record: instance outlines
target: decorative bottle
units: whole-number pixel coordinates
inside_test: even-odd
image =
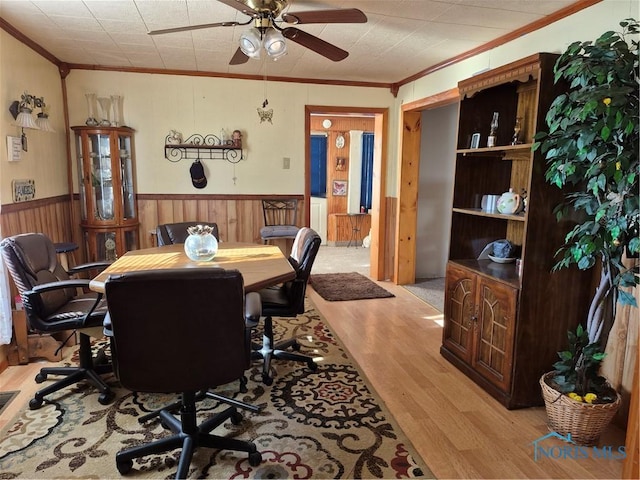
[[[496,142],[498,125],[498,121],[499,113],[494,111],[490,127],[490,133],[487,140],[487,147],[496,147]]]

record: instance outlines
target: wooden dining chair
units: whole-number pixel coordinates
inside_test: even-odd
[[[288,199],[263,199],[262,201],[264,224],[260,231],[261,239],[265,245],[271,240],[284,239],[294,239],[300,229],[297,225],[297,216],[298,200],[294,198]]]

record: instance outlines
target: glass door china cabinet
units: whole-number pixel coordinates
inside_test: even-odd
[[[75,133],[79,192],[80,199],[81,221],[88,261],[112,261],[128,251],[139,248],[138,228],[139,224],[136,201],[134,167],[135,158],[133,136],[135,130],[125,127],[92,127],[79,126],[71,128]]]

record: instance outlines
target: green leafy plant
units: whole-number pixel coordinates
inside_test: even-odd
[[[546,180],[561,189],[566,189],[565,200],[555,211],[558,221],[568,217],[576,223],[557,252],[556,270],[574,265],[583,270],[599,267],[600,279],[590,304],[585,329],[580,324],[575,332],[569,332],[569,349],[559,353],[560,360],[554,364],[554,374],[549,382],[553,387],[578,401],[601,403],[613,402],[617,396],[598,371],[605,356],[603,352],[619,303],[637,306],[635,297],[625,289],[639,284],[637,265],[630,268],[623,261],[623,253],[637,257],[640,246],[638,178],[639,174],[639,113],[638,42],[639,24],[634,18],[621,21],[622,32],[607,31],[594,41],[573,42],[558,59],[554,68],[555,82],[565,82],[569,89],[554,100],[545,118],[549,130],[540,132],[535,137],[534,149],[540,149],[547,161]]]
[[[631,256],[637,256],[640,247],[639,230],[638,162],[639,132],[638,23],[634,18],[621,21],[622,32],[605,31],[596,41],[573,42],[558,59],[554,68],[556,82],[566,82],[569,90],[555,99],[546,115],[548,130],[537,133],[533,149],[540,149],[547,161],[546,180],[561,189],[568,188],[564,203],[556,208],[557,220],[568,217],[578,222],[565,238],[565,244],[556,252],[559,259],[554,268],[559,269],[575,265],[584,271],[597,265],[601,273],[599,284],[592,299],[586,322],[587,344],[580,350],[583,355],[591,351],[590,343],[604,345],[614,319],[618,303],[637,306],[634,296],[624,289],[639,284],[637,265],[630,269],[622,263],[625,251]]]
[[[554,389],[566,394],[575,394],[574,399],[591,403],[605,403],[614,401],[616,397],[615,393],[603,377],[598,374],[601,363],[606,355],[599,343],[590,343],[587,332],[580,324],[575,332],[568,331],[568,340],[569,350],[558,352],[560,360],[553,365],[554,373],[552,380]]]

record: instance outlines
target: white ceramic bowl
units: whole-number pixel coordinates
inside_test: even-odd
[[[490,259],[494,262],[499,263],[511,263],[515,261],[517,259],[514,257],[508,257],[506,258],[496,257],[492,255],[488,255]]]

